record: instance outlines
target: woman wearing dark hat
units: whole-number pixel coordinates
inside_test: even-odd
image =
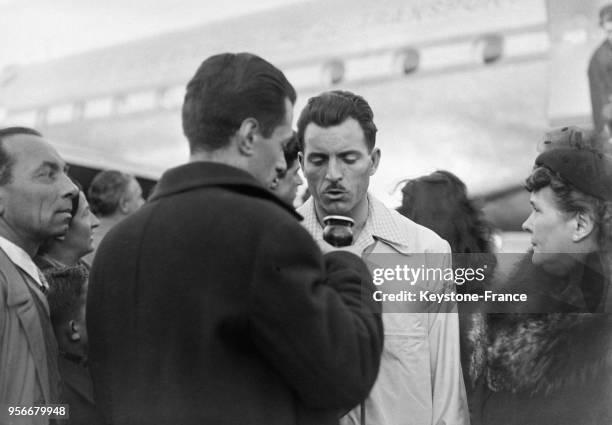
[[[612,160],[582,143],[581,130],[567,128],[553,134],[555,146],[539,155],[525,185],[531,193],[532,212],[522,227],[531,234],[532,249],[520,263],[503,287],[503,292],[514,291],[528,294],[528,301],[518,305],[509,313],[478,316],[470,332],[471,354],[470,375],[472,384],[476,383],[477,395],[472,401],[474,414],[471,424],[546,424],[563,425],[612,424],[612,316],[600,313],[610,311],[611,305],[607,301],[611,262],[610,257],[612,238]]]

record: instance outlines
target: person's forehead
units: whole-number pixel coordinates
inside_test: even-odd
[[[58,166],[63,167],[65,163],[56,150],[51,145],[51,144],[41,137],[28,134],[18,134],[7,137],[3,141],[3,147],[12,158],[18,163],[26,159],[38,163],[48,162],[57,164]]]
[[[294,106],[288,98],[285,98],[285,120],[288,125],[291,126],[293,121],[293,112]]]
[[[79,195],[79,210],[81,210],[81,211],[89,207],[89,204],[85,195],[83,191],[80,191],[78,197]]]
[[[530,200],[534,203],[541,205],[546,204],[554,206],[556,205],[555,200],[554,194],[550,186],[545,186],[538,190],[532,192],[530,196]]]
[[[289,99],[285,97],[285,112],[283,121],[274,129],[274,132],[279,133],[284,136],[288,133],[292,133],[293,111],[293,105]]]
[[[307,125],[304,132],[304,148],[307,150],[321,150],[333,152],[348,150],[367,150],[364,132],[357,121],[352,118],[348,118],[338,125],[327,127],[322,127],[312,122]]]

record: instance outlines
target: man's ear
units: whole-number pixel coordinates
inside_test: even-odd
[[[75,320],[71,320],[68,322],[67,333],[68,338],[71,342],[75,342],[80,341],[81,338],[79,326],[76,322]]]
[[[591,235],[595,227],[593,219],[590,215],[583,212],[578,212],[572,220],[574,220],[573,228],[572,237],[573,242],[579,242]]]
[[[121,212],[125,215],[129,214],[130,210],[128,205],[129,201],[127,198],[126,194],[125,194],[120,197],[118,207]]]
[[[380,149],[375,147],[370,155],[370,158],[372,162],[372,163],[369,174],[370,176],[374,175],[377,170],[380,161],[381,153]]]
[[[255,118],[246,118],[242,122],[240,127],[233,137],[237,137],[237,146],[240,153],[246,156],[253,156],[255,151],[255,144],[257,140],[257,136],[260,132],[260,126],[258,122]]]

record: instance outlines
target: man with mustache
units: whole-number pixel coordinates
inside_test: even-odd
[[[63,236],[68,229],[72,215],[72,200],[78,193],[78,189],[66,174],[66,164],[55,150],[36,130],[20,127],[0,129],[0,423],[31,424],[49,424],[49,416],[9,416],[9,407],[25,408],[59,403],[60,382],[57,359],[58,349],[50,321],[48,304],[45,295],[48,287],[32,259],[43,242],[49,238]]]
[[[313,197],[297,210],[304,218],[303,225],[312,235],[324,252],[331,248],[323,239],[323,219],[330,215],[348,216],[354,220],[354,240],[352,248],[367,258],[371,254],[397,255],[400,260],[416,254],[427,253],[431,259],[427,267],[450,267],[450,249],[448,243],[429,230],[389,209],[367,192],[370,178],[377,170],[381,155],[380,149],[375,147],[376,131],[371,108],[362,97],[347,91],[330,91],[310,99],[298,121],[298,137],[301,149],[299,159]],[[469,423],[465,391],[460,364],[458,322],[457,315],[440,312],[388,314],[388,304],[383,304],[385,332],[385,342],[380,372],[376,383],[364,407],[352,410],[343,420],[343,424],[359,424],[365,408],[365,423],[369,425],[430,424],[450,424],[459,425]],[[433,292],[449,292],[452,288],[438,280],[420,282]]]

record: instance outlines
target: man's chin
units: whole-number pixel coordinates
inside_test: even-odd
[[[347,216],[350,210],[347,207],[346,203],[339,201],[334,201],[332,202],[326,202],[322,205],[324,212],[328,215],[340,215]]]

